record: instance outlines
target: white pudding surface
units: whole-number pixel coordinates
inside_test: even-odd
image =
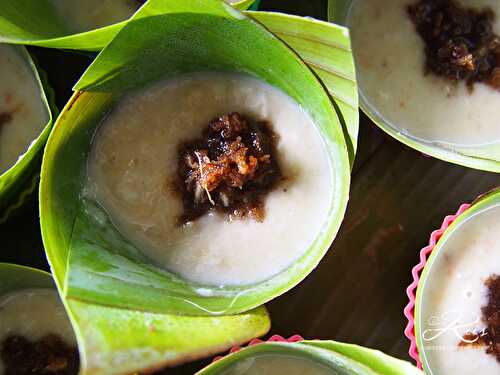
[[[329,156],[319,132],[309,116],[288,96],[262,81],[242,75],[219,73],[200,73],[173,80],[161,82],[143,92],[124,99],[105,119],[96,133],[88,165],[88,196],[95,199],[107,212],[119,231],[130,241],[160,265],[186,279],[206,285],[242,285],[260,282],[282,271],[303,255],[320,233],[327,220],[333,188],[333,174]],[[265,220],[261,223],[249,219],[229,221],[225,216],[217,214],[206,215],[185,226],[178,226],[178,219],[182,213],[181,198],[168,187],[177,177],[178,148],[181,143],[199,138],[212,119],[235,111],[254,119],[269,121],[279,137],[277,148],[278,157],[284,176],[290,178],[287,183],[272,191],[265,198]]]
[[[482,145],[500,142],[500,92],[484,84],[476,84],[471,94],[464,83],[456,85],[432,74],[424,75],[425,58],[424,45],[406,11],[408,4],[415,4],[418,0],[354,0],[347,22],[351,29],[352,45],[355,58],[360,91],[371,109],[398,131],[424,141],[463,146]],[[482,9],[489,6],[497,15],[493,30],[500,36],[500,2],[496,0],[459,0],[464,6]]]
[[[32,141],[36,139],[47,124],[49,119],[49,114],[42,100],[41,90],[31,67],[26,59],[21,55],[20,48],[3,44],[0,44],[0,116],[6,112],[11,116],[10,120],[0,124],[0,175],[10,168],[28,148]]]
[[[484,347],[464,346],[458,347],[462,337],[467,333],[477,333],[487,327],[482,320],[481,308],[487,304],[487,288],[484,283],[489,277],[500,274],[500,242],[497,237],[500,232],[500,205],[480,212],[460,225],[438,251],[437,255],[429,271],[421,297],[421,331],[425,335],[422,341],[426,361],[432,375],[468,375],[472,374],[491,375],[500,373],[500,364],[495,357],[486,353]]]
[[[222,372],[222,375],[276,375],[280,374],[293,375],[331,375],[335,373],[323,365],[308,359],[284,355],[267,354],[249,358],[239,361],[228,369]]]
[[[20,335],[32,341],[36,341],[49,334],[56,334],[68,345],[76,346],[76,339],[72,327],[62,304],[56,291],[51,289],[26,289],[0,296],[0,343],[6,338],[12,335]],[[0,374],[4,373],[4,366],[0,358]]]

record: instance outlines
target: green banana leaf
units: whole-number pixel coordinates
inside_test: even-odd
[[[330,350],[347,357],[370,368],[378,374],[385,375],[423,375],[422,371],[421,371],[408,362],[389,356],[380,351],[366,348],[357,345],[344,343],[333,341],[304,341],[305,344]]]
[[[385,132],[394,138],[408,146],[421,152],[442,160],[460,165],[476,169],[500,173],[500,142],[496,142],[492,144],[483,146],[458,146],[437,142],[425,141],[404,133],[389,124],[377,113],[373,110],[361,94],[360,106],[364,113],[378,126]],[[342,25],[347,25],[349,10],[353,0],[328,0],[328,20]]]
[[[352,1],[350,0],[328,0],[328,20],[331,22],[338,22],[345,25],[348,15],[349,11]]]
[[[425,331],[426,321],[428,318],[424,317],[421,307],[426,294],[432,287],[432,284],[427,282],[428,278],[432,271],[433,265],[440,256],[444,255],[444,248],[448,240],[472,218],[476,218],[487,211],[493,209],[499,210],[500,204],[500,188],[498,188],[482,196],[475,201],[472,206],[455,219],[453,223],[448,227],[435,246],[425,265],[419,280],[415,304],[415,310],[414,314],[415,318],[415,337],[419,351],[419,355],[425,370],[431,372],[428,368],[427,352],[424,347],[423,332]],[[453,248],[449,247],[450,251]]]
[[[257,10],[260,4],[260,0],[242,0],[238,1],[234,1],[231,5],[236,8],[240,10],[244,10],[248,9]]]
[[[49,274],[43,271],[23,266],[5,263],[0,263],[0,296],[6,294],[20,290],[34,288],[55,288],[55,283]]]
[[[261,23],[272,32],[291,47],[310,67],[325,86],[335,105],[335,109],[344,129],[344,133],[347,143],[350,159],[352,165],[356,153],[359,124],[358,97],[355,69],[348,29],[338,25],[307,18],[271,12],[249,12],[244,12]]]
[[[424,375],[421,371],[407,362],[389,356],[381,352],[350,344],[346,344],[333,341],[324,341],[314,340],[295,343],[264,343],[248,347],[227,356],[213,363],[196,374],[199,375],[214,375],[223,373],[234,366],[240,361],[262,355],[282,355],[311,360],[332,370],[332,374],[347,375]]]
[[[0,42],[29,45],[54,48],[91,51],[99,51],[106,46],[123,27],[128,22],[125,20],[118,23],[85,32],[72,33],[65,24],[70,21],[61,19],[50,0],[0,0]],[[241,10],[248,9],[256,0],[240,0],[231,5]],[[65,0],[77,2],[83,0]]]
[[[264,307],[242,315],[218,317],[193,317],[128,311],[76,301],[66,301],[66,307],[73,324],[79,345],[81,361],[81,374],[103,375],[126,374],[147,369],[161,368],[207,356],[226,350],[234,345],[245,343],[254,337],[265,334],[269,328],[269,318]],[[12,264],[0,263],[0,296],[14,291],[31,288],[57,288],[52,278],[47,272]]]
[[[81,375],[101,375],[128,374],[138,371],[150,371],[173,366],[205,357],[227,350],[233,346],[247,342],[253,338],[264,335],[270,329],[270,322],[267,310],[263,307],[242,314],[212,317],[149,313],[103,306],[70,299],[66,301],[67,310],[72,318],[79,343],[81,362]]]
[[[39,168],[42,155],[42,151],[51,130],[53,121],[52,114],[57,112],[54,102],[53,92],[49,86],[43,72],[38,72],[36,66],[28,53],[24,47],[16,46],[9,46],[22,58],[29,67],[39,87],[40,99],[47,111],[49,120],[39,135],[31,144],[28,148],[9,169],[0,175],[0,223],[4,222],[10,215],[22,205],[26,198],[33,190],[36,183],[33,177]]]

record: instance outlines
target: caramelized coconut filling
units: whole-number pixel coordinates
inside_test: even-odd
[[[454,82],[464,81],[471,91],[475,83],[484,83],[496,89],[500,89],[500,37],[493,32],[493,24],[496,16],[493,10],[489,8],[480,9],[466,8],[455,0],[421,0],[416,3],[408,6],[407,11],[425,45],[425,68],[427,72]]]
[[[12,116],[10,113],[6,112],[2,112],[1,114],[0,112],[0,136],[1,134],[3,125],[11,121],[12,120]]]
[[[48,334],[36,341],[31,341],[25,337],[18,335],[12,335],[5,338],[0,344],[0,357],[4,364],[4,375],[76,375],[79,370],[79,359],[77,347],[67,345],[58,335],[52,334]]]
[[[264,121],[254,122],[235,112],[211,121],[200,139],[185,143],[179,148],[179,162],[178,173],[184,212],[181,218],[182,224],[192,221],[214,210],[226,214],[230,219],[250,217],[261,223],[265,217],[264,198],[283,178],[276,154],[277,135],[272,131],[270,124]]]
[[[493,275],[484,283],[488,289],[487,297],[488,301],[486,306],[482,307],[482,319],[486,326],[484,330],[480,332],[468,333],[464,335],[464,339],[460,342],[459,346],[482,346],[486,347],[486,352],[491,355],[495,356],[498,362],[500,363],[500,275]]]
[[[0,113],[0,131],[2,126],[2,125],[11,121],[12,117],[13,116],[9,113],[7,112],[4,112]]]

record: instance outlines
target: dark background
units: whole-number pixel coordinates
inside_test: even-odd
[[[411,269],[418,261],[418,252],[427,242],[431,231],[438,228],[446,215],[455,212],[461,203],[471,201],[480,194],[500,185],[500,176],[452,165],[423,155],[389,138],[361,114],[359,148],[353,172],[350,202],[345,220],[334,244],[317,269],[300,285],[285,295],[268,304],[272,319],[272,333],[288,336],[299,332],[304,338],[331,339],[355,343],[379,349],[398,357],[409,360],[407,353],[408,342],[403,333],[406,322],[402,312],[407,300],[405,290],[411,281]],[[37,202],[34,198],[24,212],[0,227],[1,247],[8,251],[0,251],[0,261],[13,262],[48,269],[40,236]],[[71,93],[71,87],[92,59],[88,55],[39,49],[30,49],[42,67],[48,73],[50,82],[56,92],[59,109],[63,106]],[[326,18],[327,0],[262,0],[261,9],[282,11],[322,19]],[[170,374],[192,374],[209,361],[204,360],[166,371]]]

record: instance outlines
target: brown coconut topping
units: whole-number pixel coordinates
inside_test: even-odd
[[[265,215],[264,198],[277,184],[283,178],[276,154],[277,136],[272,130],[269,123],[264,121],[254,122],[237,113],[232,113],[211,121],[200,139],[185,143],[180,148],[178,173],[183,202],[184,213],[181,219],[182,224],[192,221],[213,210],[226,214],[230,219],[250,217],[262,223]]]
[[[0,131],[2,127],[2,126],[7,123],[11,121],[12,120],[12,116],[10,113],[6,112],[0,112]]]
[[[477,9],[464,7],[457,0],[421,0],[407,7],[408,13],[425,45],[425,52],[426,60],[425,65],[426,73],[431,73],[453,82],[464,81],[471,91],[475,83],[484,83],[496,89],[500,89],[500,37],[493,32],[493,26],[496,16],[493,10],[489,8]]]
[[[468,333],[464,336],[464,340],[460,342],[459,346],[482,346],[486,347],[486,352],[491,355],[495,356],[498,362],[500,362],[500,275],[493,275],[484,283],[488,289],[488,302],[486,306],[482,307],[482,321],[486,324],[486,328],[479,333]]]
[[[76,375],[79,370],[79,358],[77,348],[72,346],[68,346],[59,336],[53,334],[49,334],[34,342],[22,336],[17,335],[13,335],[6,338],[0,343],[0,356],[4,364],[5,370],[4,375]]]

